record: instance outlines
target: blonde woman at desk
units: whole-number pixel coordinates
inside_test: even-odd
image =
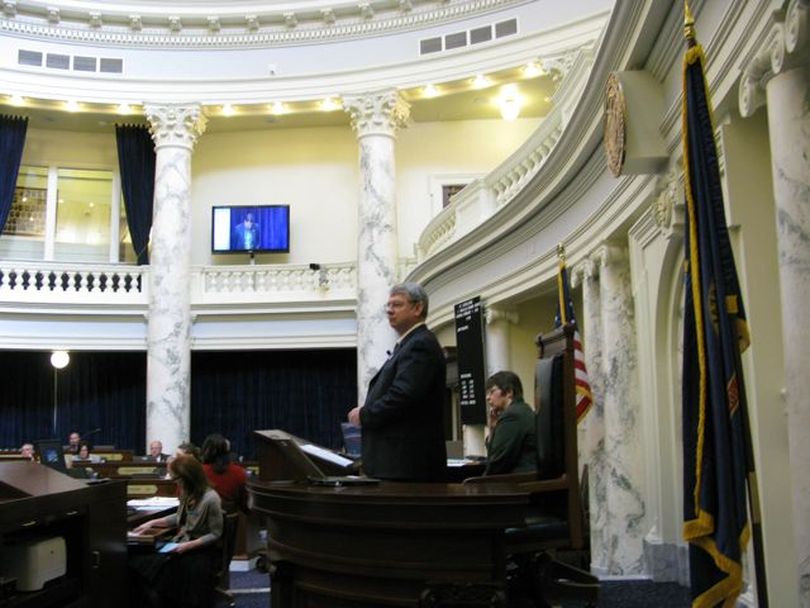
[[[134,586],[140,593],[142,606],[207,606],[221,557],[218,542],[222,534],[223,520],[219,496],[209,485],[201,464],[193,456],[179,455],[168,464],[170,474],[178,483],[180,498],[178,511],[174,514],[145,522],[134,529],[136,535],[154,533],[155,529],[178,527],[178,531],[171,541],[157,553],[133,555],[129,558]]]

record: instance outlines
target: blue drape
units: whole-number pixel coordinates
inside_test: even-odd
[[[148,249],[149,233],[152,225],[155,171],[156,159],[153,142],[147,127],[135,125],[116,125],[116,134],[121,182],[128,224],[134,250],[140,266],[149,263]]]
[[[200,445],[209,433],[220,432],[231,440],[233,451],[249,459],[256,457],[252,430],[279,428],[328,447],[339,448],[342,443],[340,424],[357,401],[356,370],[356,352],[353,348],[315,351],[262,351],[192,352],[191,407],[191,440]],[[65,441],[71,429],[84,432],[101,429],[90,438],[94,444],[108,444],[142,453],[145,444],[146,380],[146,354],[142,352],[100,352],[72,351],[69,366],[58,372],[58,421],[56,437]],[[50,364],[50,352],[0,351],[0,366],[7,381],[0,382],[0,447],[17,448],[25,441],[52,437],[53,385],[54,371]]]
[[[3,230],[12,204],[14,191],[16,186],[21,159],[27,130],[28,118],[0,115],[0,233]]]

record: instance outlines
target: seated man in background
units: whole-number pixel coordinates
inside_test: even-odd
[[[155,441],[150,442],[148,456],[151,461],[166,463],[170,455],[162,452],[163,449],[162,442],[158,440],[153,440]]]
[[[20,449],[20,456],[28,459],[33,461],[35,459],[34,450],[34,445],[31,443],[23,443]]]
[[[523,401],[523,389],[519,377],[511,371],[501,371],[491,375],[486,384],[486,397],[489,408],[489,423],[490,433],[487,443],[487,466],[484,475],[537,471],[537,450],[535,414],[531,407]]]
[[[81,438],[80,433],[76,431],[72,431],[69,435],[69,440],[65,450],[67,454],[77,455],[79,451],[81,444]]]

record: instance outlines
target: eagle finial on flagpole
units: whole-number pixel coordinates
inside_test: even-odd
[[[561,242],[557,244],[556,250],[557,256],[560,261],[564,263],[566,259],[565,249],[564,244]]]

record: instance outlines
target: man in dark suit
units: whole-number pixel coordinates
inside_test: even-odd
[[[168,461],[169,454],[163,453],[162,450],[163,449],[162,442],[158,440],[153,440],[155,441],[150,442],[148,459],[152,461],[164,463]]]
[[[423,288],[416,283],[404,283],[391,288],[386,308],[389,324],[400,335],[393,352],[370,382],[364,406],[353,408],[348,415],[349,422],[361,426],[363,471],[369,476],[383,479],[403,481],[444,481],[446,466],[446,453],[442,411],[446,387],[446,364],[443,351],[434,335],[425,324],[428,308],[428,297]]]

